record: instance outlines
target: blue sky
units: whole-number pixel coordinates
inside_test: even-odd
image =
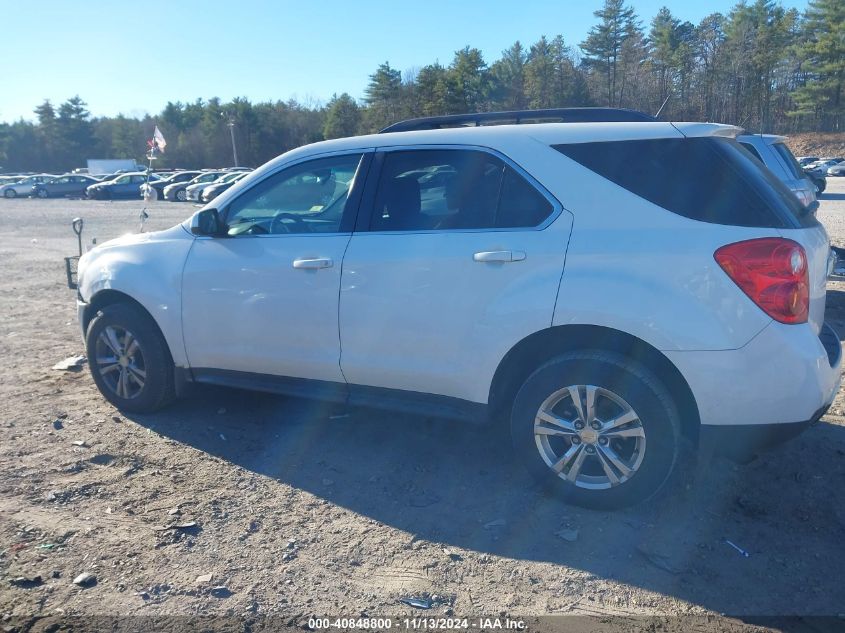
[[[7,27],[0,41],[3,87],[0,91],[0,120],[33,118],[32,109],[46,97],[57,103],[77,93],[88,103],[93,115],[140,115],[159,112],[168,101],[187,101],[218,96],[225,101],[240,95],[256,101],[296,98],[301,101],[325,102],[335,93],[347,92],[361,99],[369,76],[384,60],[403,72],[437,60],[447,66],[455,51],[468,44],[480,48],[489,63],[517,39],[528,45],[543,35],[562,34],[569,45],[578,45],[595,22],[593,14],[602,0],[483,0],[418,0],[411,2],[388,0],[297,2],[265,0],[153,0],[92,3],[45,0],[30,3],[2,0],[0,14]],[[695,23],[712,11],[728,12],[734,0],[629,0],[645,25],[663,4],[678,17]],[[806,1],[784,0],[784,6],[804,9]]]

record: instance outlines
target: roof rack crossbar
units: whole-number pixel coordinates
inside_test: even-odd
[[[494,112],[486,112],[418,118],[400,121],[382,129],[380,133],[400,132],[437,129],[449,127],[460,127],[479,126],[484,124],[507,123],[521,124],[532,121],[589,122],[654,122],[658,119],[640,111],[619,108],[597,107],[576,107]]]

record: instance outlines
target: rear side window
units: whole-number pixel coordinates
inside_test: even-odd
[[[795,228],[817,224],[814,216],[808,213],[788,188],[733,139],[705,137],[676,139],[656,139],[556,145],[555,149],[591,170],[633,193],[676,214],[703,222],[739,226],[775,228]]]
[[[784,143],[778,142],[772,145],[773,149],[777,152],[789,171],[795,179],[802,179],[806,177],[802,168],[793,155],[790,150],[786,147]]]
[[[446,230],[535,227],[553,213],[553,206],[537,189],[496,156],[478,150],[425,149],[385,152],[369,231],[401,231]]]
[[[748,151],[758,160],[762,163],[765,164],[761,156],[756,148],[750,143],[740,142],[741,145]]]

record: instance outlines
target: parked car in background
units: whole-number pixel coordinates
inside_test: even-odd
[[[826,157],[814,162],[809,164],[807,167],[811,169],[819,169],[825,174],[829,168],[834,166],[842,162],[845,158],[839,157]]]
[[[598,108],[575,112],[592,122],[461,126],[492,114],[410,120],[366,138],[342,138],[301,147],[272,160],[184,223],[160,232],[125,236],[87,251],[78,262],[77,309],[93,380],[105,398],[123,411],[151,412],[169,403],[190,382],[271,391],[508,426],[516,458],[548,489],[572,503],[605,509],[630,505],[655,495],[698,447],[741,456],[802,431],[825,413],[841,387],[842,349],[838,335],[824,320],[830,249],[826,230],[785,185],[733,139],[740,128],[716,124],[659,122],[639,113]],[[493,425],[478,433],[506,434]]]
[[[88,198],[97,199],[139,198],[141,186],[146,182],[148,177],[145,172],[134,172],[122,174],[111,180],[94,184],[88,187],[87,192]],[[160,178],[155,174],[149,174],[150,181],[158,180]]]
[[[187,197],[186,188],[191,185],[201,183],[211,183],[226,172],[219,170],[213,171],[205,171],[196,176],[191,181],[174,183],[165,187],[163,191],[164,199],[170,201],[186,201]]]
[[[820,194],[824,192],[826,188],[826,178],[824,173],[820,170],[815,170],[807,168],[804,168],[804,172],[815,186],[818,194]]]
[[[31,189],[31,195],[39,198],[60,197],[86,197],[86,189],[91,185],[100,181],[90,176],[78,174],[66,174],[35,185]]]
[[[785,143],[786,137],[770,134],[744,134],[737,137],[738,142],[769,169],[775,176],[787,186],[804,206],[809,206],[816,201],[816,186],[807,175],[797,161]]]
[[[42,183],[55,178],[55,175],[43,174],[39,174],[25,177],[15,182],[0,185],[0,195],[6,198],[14,198],[20,196],[27,197],[31,195],[33,186],[37,184]]]
[[[799,164],[803,167],[809,165],[809,164],[819,160],[819,157],[815,156],[804,156],[796,158]]]
[[[222,182],[216,181],[210,184],[203,190],[200,198],[202,202],[207,203],[214,199],[219,195],[247,176],[250,172],[239,172],[234,178]]]
[[[831,166],[827,168],[826,173],[829,176],[845,176],[845,162],[841,162]]]
[[[243,172],[232,171],[221,175],[215,180],[208,182],[200,182],[191,184],[186,187],[186,197],[188,201],[199,201],[201,195],[205,188],[217,184],[229,183],[239,176]]]
[[[186,170],[172,173],[166,176],[159,174],[162,177],[158,180],[154,180],[147,184],[142,185],[140,192],[142,198],[145,198],[145,191],[149,191],[149,196],[151,200],[157,200],[164,197],[163,189],[171,184],[186,183],[194,178],[203,172],[197,171],[190,171]]]

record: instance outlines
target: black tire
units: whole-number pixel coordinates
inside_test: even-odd
[[[668,390],[656,375],[644,365],[615,353],[598,350],[585,350],[566,353],[544,364],[527,379],[516,396],[511,415],[511,434],[516,456],[535,478],[548,490],[560,495],[567,502],[592,509],[615,509],[637,504],[653,496],[665,486],[679,461],[681,442],[680,423],[677,408]],[[638,426],[645,439],[565,436],[551,438],[535,434],[535,421],[542,405],[547,404],[554,393],[566,393],[565,388],[579,385],[597,387],[621,400],[637,414],[633,422],[616,429]],[[561,455],[569,450],[577,451],[576,441],[586,451],[593,450],[584,458],[581,474],[575,474],[578,486],[554,471],[547,461],[551,441],[559,443]],[[617,458],[628,449],[632,450],[631,464],[640,462],[626,480],[623,471],[610,468],[620,482],[613,484],[602,463],[609,464],[607,449]],[[583,485],[597,485],[600,479],[607,479],[604,489],[587,489]],[[565,400],[559,401],[568,407],[575,404],[571,396],[567,405]],[[608,407],[617,406],[615,401],[607,399]],[[596,414],[596,420],[601,426],[603,417]],[[597,411],[600,404],[599,396],[595,396]],[[601,431],[612,433],[608,427]]]
[[[113,304],[103,308],[89,324],[86,335],[86,348],[92,377],[104,397],[121,410],[142,413],[158,410],[173,400],[175,396],[174,366],[167,344],[156,325],[144,311],[130,304]],[[101,338],[102,334],[108,339],[108,334],[122,332],[130,332],[137,343],[137,352],[141,357],[141,362],[133,366],[136,371],[140,368],[143,374],[143,385],[139,388],[136,379],[128,376],[126,389],[138,393],[120,393],[121,389],[115,386],[114,370],[103,370],[120,363],[97,362],[113,349]],[[126,342],[124,337],[120,342]]]
[[[4,197],[8,199],[11,199],[16,197],[17,193],[14,189],[7,189],[4,193]]]
[[[825,191],[826,187],[826,180],[825,178],[821,178],[817,180],[816,185],[819,193],[823,193]]]

